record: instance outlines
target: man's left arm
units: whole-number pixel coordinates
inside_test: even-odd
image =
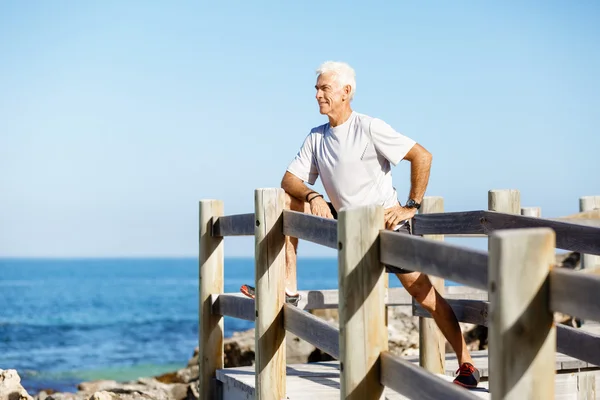
[[[409,195],[409,199],[413,199],[418,203],[422,202],[429,181],[432,159],[432,155],[423,147],[417,142],[404,158],[411,163],[411,187]]]
[[[409,199],[413,199],[416,203],[421,203],[423,199],[429,180],[432,160],[432,156],[421,144],[416,143],[403,158],[411,163],[411,186],[409,194]],[[384,210],[386,228],[391,229],[403,221],[413,218],[417,211],[417,208],[409,208],[398,205],[398,206]]]

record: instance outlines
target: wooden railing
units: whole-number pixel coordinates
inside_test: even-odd
[[[474,399],[473,394],[434,375],[444,372],[443,337],[424,309],[414,303],[414,315],[420,316],[420,367],[388,352],[386,306],[398,304],[399,289],[387,289],[386,273],[402,268],[427,273],[443,295],[445,279],[488,292],[476,299],[448,299],[459,321],[489,326],[490,391],[494,399],[514,398],[515,393],[526,393],[528,398],[554,398],[555,350],[600,366],[600,336],[554,324],[552,312],[559,312],[586,319],[600,321],[600,277],[555,267],[555,247],[600,256],[600,227],[518,214],[539,215],[539,210],[520,209],[518,191],[489,191],[488,211],[443,213],[442,198],[426,197],[422,211],[413,220],[414,233],[423,237],[406,235],[384,230],[383,208],[372,206],[341,210],[337,221],[313,216],[284,209],[284,192],[280,189],[257,189],[255,193],[255,213],[224,216],[222,202],[217,200],[200,201],[200,331],[199,335],[200,399],[215,398],[211,385],[217,369],[223,368],[223,315],[255,321],[255,398],[260,399],[281,399],[286,397],[285,331],[292,332],[340,361],[340,390],[342,399],[379,399],[386,386],[410,398],[437,399],[441,398]],[[338,250],[338,291],[311,291],[301,308],[284,303],[285,236],[292,236]],[[256,301],[239,295],[223,293],[224,236],[255,235],[255,273]],[[442,235],[481,235],[489,236],[489,253],[441,242]],[[339,330],[304,310],[339,307]]]

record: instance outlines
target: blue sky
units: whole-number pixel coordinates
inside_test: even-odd
[[[28,1],[0,2],[0,256],[49,257],[138,256],[197,256],[198,200],[205,198],[223,199],[227,214],[252,212],[255,187],[277,187],[287,166],[311,128],[324,122],[314,99],[315,69],[325,60],[345,60],[357,70],[357,90],[353,109],[381,118],[431,151],[434,159],[428,195],[443,195],[447,211],[486,209],[488,189],[520,188],[523,206],[540,206],[544,216],[553,217],[577,212],[579,196],[600,194],[600,134],[600,4],[594,1],[482,2],[368,2],[314,1],[288,2]],[[252,238],[227,238],[226,255],[252,255]],[[409,165],[404,163],[394,169],[394,182],[403,200],[409,191]],[[301,245],[301,256],[336,255],[331,251],[308,243]]]

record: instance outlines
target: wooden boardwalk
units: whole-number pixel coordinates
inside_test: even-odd
[[[335,361],[317,363],[288,365],[286,369],[287,373],[287,400],[328,400],[339,399],[340,393],[339,362]],[[600,400],[600,367],[595,366],[562,354],[556,353],[556,360],[555,399],[589,400],[596,399]],[[217,378],[222,384],[222,400],[255,400],[255,384],[254,367],[239,367],[217,370]],[[479,387],[471,392],[478,397],[484,399],[491,399],[488,389],[488,360],[487,351],[478,351],[472,353],[476,367],[481,371],[482,377]],[[457,364],[454,354],[448,354],[446,358],[446,368],[445,375],[436,375],[443,379],[452,382]],[[386,387],[385,398],[391,400],[408,399]],[[418,366],[418,357],[405,357],[407,360]]]

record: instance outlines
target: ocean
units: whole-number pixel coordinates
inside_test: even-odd
[[[21,377],[23,386],[33,395],[44,388],[73,393],[79,382],[99,379],[129,380],[144,376],[152,376],[184,367],[192,356],[198,340],[198,261],[194,258],[176,259],[0,259],[0,369],[16,369]],[[298,258],[299,290],[337,289],[337,259]],[[225,263],[225,292],[238,292],[240,285],[254,281],[254,260],[250,258],[226,258]],[[253,328],[252,322],[226,317],[224,321],[225,335],[229,338],[234,332]],[[400,287],[399,281],[391,276],[390,287]]]

